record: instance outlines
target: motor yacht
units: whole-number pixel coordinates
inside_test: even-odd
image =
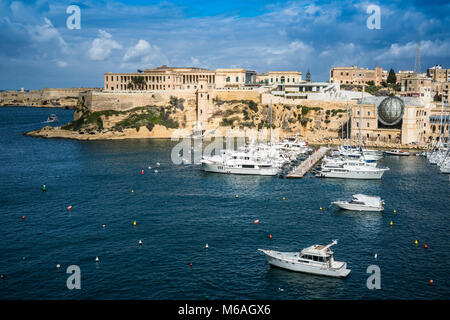
[[[350,201],[335,201],[331,203],[344,210],[365,211],[384,211],[383,202],[380,197],[376,196],[372,196],[361,194],[355,194]]]
[[[331,250],[330,247],[338,243],[335,239],[333,242],[325,246],[321,245],[313,245],[304,249],[300,252],[281,252],[273,250],[258,249],[258,251],[263,252],[269,264],[273,266],[293,271],[325,276],[338,277],[347,277],[351,270],[347,268],[347,262],[334,261],[334,254]]]

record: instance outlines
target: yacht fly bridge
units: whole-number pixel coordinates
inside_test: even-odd
[[[337,240],[334,240],[333,242],[325,246],[321,245],[313,245],[302,250],[300,253],[296,252],[282,252],[271,250],[258,249],[259,251],[264,253],[269,264],[273,266],[293,271],[333,277],[347,277],[351,270],[346,268],[348,263],[334,260],[334,254],[330,247],[337,244]]]

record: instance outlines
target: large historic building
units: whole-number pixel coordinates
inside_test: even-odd
[[[329,80],[332,83],[360,85],[369,84],[367,83],[372,82],[376,85],[380,85],[382,81],[386,81],[388,75],[387,71],[382,69],[381,67],[377,67],[373,70],[368,69],[364,68],[359,68],[355,66],[348,67],[335,67],[330,69],[330,73]]]
[[[351,134],[353,139],[359,140],[359,134],[361,129],[362,141],[375,141],[391,143],[412,144],[425,144],[429,142],[436,141],[439,137],[441,130],[445,138],[448,134],[449,126],[450,111],[446,111],[442,103],[433,103],[425,104],[417,97],[373,97],[365,97],[363,103],[353,108],[351,120]],[[441,117],[444,121],[441,127]]]
[[[236,89],[259,84],[273,85],[285,83],[300,83],[302,80],[302,73],[298,71],[271,71],[266,74],[259,75],[254,71],[247,70],[242,68],[209,70],[204,68],[179,68],[165,66],[132,73],[114,73],[110,72],[104,74],[104,91],[148,91],[161,90],[165,91],[178,90],[197,90],[206,85],[212,89]],[[206,79],[206,84],[200,84],[200,79]]]

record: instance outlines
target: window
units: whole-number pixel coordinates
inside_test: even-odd
[[[368,121],[367,125],[368,129],[370,127],[370,123]]]
[[[230,82],[230,77],[227,77],[226,80],[226,82]]]
[[[370,116],[370,111],[368,111],[368,116]]]
[[[240,77],[236,76],[236,82],[239,82],[239,78]]]

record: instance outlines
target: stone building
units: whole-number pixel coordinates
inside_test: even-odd
[[[330,70],[329,82],[333,83],[346,84],[361,85],[369,83],[367,82],[372,82],[376,85],[380,85],[382,81],[387,81],[387,72],[383,72],[383,70],[381,67],[377,67],[373,70],[368,69],[364,68],[359,68],[355,66],[348,67],[335,67]]]
[[[249,87],[263,83],[270,85],[281,83],[300,83],[302,73],[298,71],[271,71],[266,74],[258,75],[255,71],[247,70],[242,68],[209,70],[204,68],[175,68],[164,65],[158,68],[148,69],[133,73],[114,73],[110,72],[104,74],[104,91],[164,91],[187,90],[194,91],[198,89],[200,79],[206,79],[208,87],[212,89],[227,89],[231,90],[245,87]]]
[[[450,110],[446,111],[440,103],[425,103],[417,97],[373,97],[365,97],[362,106],[359,104],[352,109],[351,126],[351,133],[352,137],[355,141],[359,141],[360,124],[361,126],[361,134],[363,141],[394,143],[423,145],[429,142],[435,141],[439,136],[439,130],[443,130],[444,135],[448,135],[448,122],[441,127],[437,121],[441,118],[442,110],[444,110],[444,117],[449,117]]]

